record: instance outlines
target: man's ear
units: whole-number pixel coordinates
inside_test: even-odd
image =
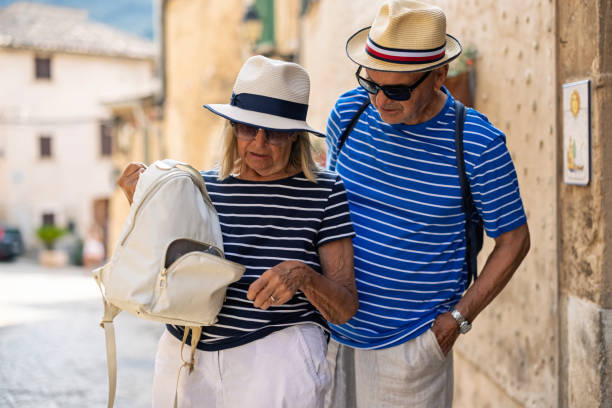
[[[446,80],[448,74],[449,66],[448,64],[436,69],[434,72],[435,76],[434,77],[434,81],[435,89],[440,89],[443,85]]]

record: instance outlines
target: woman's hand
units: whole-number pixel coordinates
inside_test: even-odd
[[[253,301],[254,306],[265,310],[271,306],[283,304],[290,300],[303,283],[308,268],[304,263],[297,261],[284,261],[263,273],[261,277],[251,284],[247,293],[247,298]]]
[[[132,204],[134,192],[139,178],[141,173],[143,173],[146,168],[145,164],[133,162],[126,167],[117,182],[118,186],[122,189],[128,200],[130,204]]]
[[[323,244],[318,249],[323,274],[318,273],[306,264],[296,261],[285,261],[266,271],[261,277],[251,284],[246,297],[254,302],[254,306],[265,310],[271,306],[283,304],[289,301],[295,294],[297,290],[301,290],[312,304],[322,314],[325,319],[334,324],[342,324],[349,320],[356,312],[358,308],[358,301],[353,268],[353,247],[351,238],[346,238]]]

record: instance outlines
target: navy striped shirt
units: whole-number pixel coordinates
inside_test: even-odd
[[[225,258],[245,266],[246,271],[239,281],[230,285],[216,324],[204,327],[198,348],[210,351],[236,347],[256,340],[285,327],[310,321],[328,330],[327,324],[321,315],[300,291],[287,303],[262,310],[254,307],[252,302],[246,296],[249,286],[267,270],[286,260],[296,260],[304,263],[321,274],[321,268],[317,247],[336,240],[354,236],[344,185],[337,174],[325,171],[315,172],[317,183],[310,182],[302,173],[286,179],[262,182],[241,180],[231,176],[219,182],[217,171],[202,172],[211,199],[218,213],[224,242]],[[168,329],[175,337],[182,339],[183,327],[167,325]]]
[[[448,311],[459,301],[466,286],[467,268],[465,261],[465,217],[463,212],[454,144],[455,114],[453,97],[445,90],[448,98],[440,113],[427,122],[418,125],[386,124],[372,105],[367,107],[338,155],[337,146],[338,138],[369,95],[361,88],[356,88],[340,97],[330,115],[327,128],[328,166],[337,170],[345,184],[356,235],[354,239],[355,271],[360,307],[356,315],[346,324],[331,326],[333,339],[356,348],[377,349],[398,345],[425,332],[438,314]],[[482,217],[487,235],[494,238],[526,223],[515,170],[502,133],[491,124],[485,116],[472,109],[468,109],[464,132],[465,166],[477,210]]]

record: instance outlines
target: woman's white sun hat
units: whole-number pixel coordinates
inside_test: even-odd
[[[446,18],[444,12],[438,7],[417,1],[397,0],[388,0],[380,8],[371,27],[363,28],[348,39],[346,46],[346,52],[350,59],[361,66],[375,70],[399,72],[415,72],[428,71],[447,64],[458,56],[462,50],[460,42],[446,32]]]
[[[236,79],[230,103],[226,104],[207,104],[203,106],[216,114],[234,122],[255,126],[269,130],[290,131],[307,131],[321,137],[326,135],[309,126],[306,122],[308,108],[310,85],[309,75],[302,66],[294,63],[270,59],[262,56],[252,56],[245,62]]]

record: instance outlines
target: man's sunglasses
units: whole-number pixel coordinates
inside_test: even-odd
[[[280,145],[286,143],[288,139],[294,132],[290,131],[281,131],[269,130],[262,128],[257,127],[239,123],[235,123],[231,122],[232,126],[233,126],[236,137],[242,140],[247,141],[251,141],[255,139],[259,129],[263,129],[267,142],[272,145]]]
[[[427,71],[422,77],[413,84],[409,86],[407,85],[380,85],[370,80],[361,77],[360,74],[362,67],[360,66],[355,74],[358,82],[368,93],[376,95],[380,89],[390,100],[404,101],[409,100],[413,91],[427,78],[431,71]]]

